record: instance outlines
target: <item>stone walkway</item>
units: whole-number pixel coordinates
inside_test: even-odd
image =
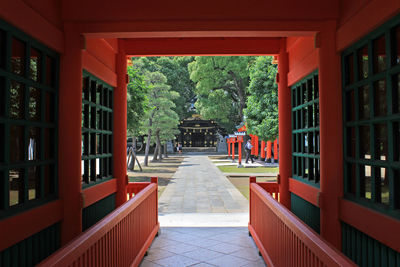
[[[248,201],[229,181],[210,160],[207,155],[190,154],[186,154],[184,160],[159,199],[159,211],[160,215],[171,213],[248,213]]]
[[[181,267],[185,266],[202,267],[214,266],[223,267],[234,267],[238,266],[255,267],[265,267],[266,265],[260,256],[252,238],[248,236],[248,229],[245,227],[187,227],[183,228],[162,228],[161,233],[153,242],[147,256],[144,257],[140,267]]]
[[[161,227],[161,233],[153,242],[142,262],[140,267],[177,267],[190,266],[205,267],[209,266],[230,267],[242,266],[261,267],[266,266],[252,239],[248,234],[247,226],[249,219],[248,201],[211,161],[206,154],[188,154],[183,155],[184,159],[159,199],[159,220]]]

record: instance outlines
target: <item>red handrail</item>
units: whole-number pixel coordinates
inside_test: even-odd
[[[137,194],[151,183],[157,183],[158,185],[158,178],[156,177],[151,177],[151,182],[129,182],[126,188],[127,188],[128,200],[132,198]]]
[[[148,183],[146,187],[132,198],[72,241],[41,262],[38,266],[138,266],[140,262],[159,229],[157,209],[158,186],[156,182]]]
[[[339,251],[325,241],[316,233],[271,196],[265,189],[258,183],[252,182],[250,185],[250,216],[249,229],[260,251],[268,266],[357,266]]]

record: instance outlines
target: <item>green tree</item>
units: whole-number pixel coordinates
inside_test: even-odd
[[[243,111],[246,106],[247,93],[247,89],[249,82],[249,65],[256,57],[214,56],[206,57],[195,57],[195,60],[188,65],[191,79],[196,83],[196,93],[197,97],[196,108],[201,115],[207,119],[213,119],[216,121],[228,131],[233,131],[237,125],[243,121]]]
[[[194,57],[159,57],[156,62],[160,67],[159,71],[165,75],[167,79],[167,83],[171,88],[171,90],[176,92],[179,94],[178,97],[173,100],[175,104],[174,110],[178,115],[180,119],[184,119],[189,117],[194,113],[190,109],[191,103],[195,96],[194,90],[195,86],[194,82],[190,78],[188,68],[188,64],[194,60]]]
[[[149,108],[144,117],[144,131],[147,131],[144,166],[148,166],[148,158],[150,145],[154,143],[156,144],[155,154],[153,160],[157,160],[157,156],[161,153],[161,140],[160,136],[164,136],[166,135],[171,136],[172,134],[167,133],[175,133],[179,122],[178,116],[173,109],[175,105],[172,100],[178,97],[178,93],[171,91],[169,86],[166,83],[167,79],[161,72],[147,72],[145,75],[145,81],[149,88],[148,94],[149,104]],[[155,140],[151,140],[153,135],[155,135]]]
[[[278,136],[278,87],[275,81],[277,70],[277,66],[272,63],[272,57],[268,56],[258,57],[254,63],[250,68],[250,84],[248,89],[250,94],[247,100],[247,107],[244,112],[246,119],[248,133],[257,135],[258,136],[265,141],[270,140],[275,140]]]
[[[128,70],[129,82],[127,86],[127,125],[128,135],[135,137],[139,135],[142,125],[143,117],[145,113],[148,108],[148,101],[147,94],[149,89],[145,82],[145,78],[139,71],[136,67],[132,66],[128,66]]]
[[[191,102],[194,99],[195,95],[194,91],[195,85],[189,76],[188,64],[194,60],[194,57],[142,57],[133,59],[134,64],[138,66],[143,70],[150,72],[161,72],[167,79],[166,84],[170,86],[170,90],[177,92],[180,95],[172,101],[176,104],[173,109],[178,115],[181,120],[191,116],[193,112],[189,110]]]
[[[162,158],[162,148],[166,146],[167,141],[175,139],[175,136],[179,133],[178,126],[179,122],[179,118],[177,114],[173,109],[175,105],[172,100],[178,98],[179,94],[173,91],[169,91],[169,94],[165,95],[160,104],[159,109],[155,116],[153,120],[153,131],[155,134],[156,139],[155,141],[156,147],[154,152],[153,161],[157,161],[159,156],[160,161]]]

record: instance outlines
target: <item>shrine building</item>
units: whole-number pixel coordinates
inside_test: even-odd
[[[178,142],[182,144],[183,147],[216,147],[218,140],[217,133],[219,129],[218,125],[212,120],[207,120],[203,119],[198,115],[193,115],[192,117],[181,121],[178,127],[180,131]]]

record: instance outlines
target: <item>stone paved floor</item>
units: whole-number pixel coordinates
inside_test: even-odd
[[[234,267],[238,266],[257,267],[262,267],[266,266],[263,260],[259,255],[253,240],[248,234],[248,229],[244,227],[163,227],[159,236],[155,238],[148,252],[148,255],[144,257],[140,267],[168,267],[195,266],[199,267],[204,266]]]
[[[207,155],[191,154],[186,154],[184,160],[173,177],[173,179],[168,185],[159,199],[159,211],[160,215],[167,213],[248,213],[248,201],[229,181],[210,160]]]

